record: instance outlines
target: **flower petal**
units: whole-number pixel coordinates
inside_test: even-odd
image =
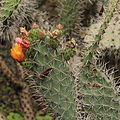
[[[19,44],[15,44],[11,49],[10,52],[11,56],[18,61],[23,61],[24,59],[24,52],[23,54],[22,48]]]
[[[15,43],[21,44],[23,40],[21,39],[23,38],[17,37],[15,41],[17,42]]]

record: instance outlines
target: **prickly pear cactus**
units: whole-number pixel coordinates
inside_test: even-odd
[[[105,35],[105,31],[109,26],[109,24],[114,14],[114,13],[116,10],[119,4],[119,0],[115,0],[117,1],[112,2],[114,1],[110,2],[111,3],[109,7],[109,11],[108,9],[104,18],[103,16],[103,21],[98,22],[98,31],[94,33],[96,33],[96,34],[93,38],[93,35],[91,38],[91,34],[88,33],[88,36],[87,34],[84,40],[84,42],[85,42],[90,46],[87,46],[88,48],[87,47],[88,51],[87,50],[88,54],[85,59],[85,62],[89,61],[93,58],[93,54],[94,54],[97,48],[99,48],[99,45],[100,43],[103,39],[104,33]],[[94,30],[95,29],[92,29],[92,33]]]
[[[36,64],[37,62],[37,67],[34,68],[34,69],[37,73],[41,73],[47,69],[50,68],[52,68],[52,70],[46,78],[45,80],[39,80],[38,78],[38,83],[40,87],[40,90],[47,100],[48,103],[52,109],[53,109],[57,116],[60,116],[60,119],[65,120],[76,120],[75,115],[75,111],[74,96],[73,81],[73,79],[71,75],[68,67],[62,56],[59,52],[47,47],[43,42],[41,42],[37,44],[37,45],[34,49],[36,50],[35,59],[34,57]]]
[[[84,60],[80,59],[79,63],[83,64],[77,70],[78,74],[75,74],[72,76],[68,65],[64,58],[64,54],[61,54],[60,48],[60,41],[56,39],[57,33],[59,31],[49,32],[51,38],[48,38],[43,31],[34,31],[36,28],[30,33],[35,41],[33,42],[31,50],[25,53],[33,51],[32,54],[28,55],[30,60],[32,60],[27,63],[31,62],[30,66],[37,76],[37,78],[35,77],[36,83],[37,81],[38,86],[33,86],[38,91],[43,94],[44,98],[46,98],[47,104],[53,111],[57,115],[57,119],[64,120],[120,120],[120,105],[119,98],[115,89],[114,80],[109,77],[100,69],[100,71],[96,64],[95,66],[92,60],[93,60],[94,54],[97,48],[99,48],[99,44],[102,41],[104,33],[109,25],[111,19],[115,10],[116,5],[112,6],[112,10],[110,7],[110,14],[108,14],[102,22],[104,24],[100,24],[100,29],[97,34],[95,38],[96,41],[90,47],[87,52],[88,53]],[[74,26],[79,39],[80,37],[78,28],[80,29],[83,18],[79,24],[79,19],[84,13],[86,8],[89,3],[93,4],[95,0],[84,0],[83,3],[85,7],[78,9],[81,10],[78,16],[77,23],[78,24],[74,24],[76,15],[78,11],[76,12],[77,5],[70,7],[76,2],[82,3],[82,0],[77,0],[73,1],[70,0],[66,1],[65,0],[67,12],[66,16],[68,19],[64,18],[63,22],[67,31],[71,31]],[[27,0],[23,0],[19,1],[23,7],[17,7],[19,4],[12,5],[12,10],[8,10],[6,13],[3,8],[2,16],[2,20],[12,20],[8,19],[12,14],[14,19],[15,18],[11,11],[15,12],[16,6],[19,10],[23,10],[20,17],[17,15],[18,19],[13,20],[19,22],[19,21],[28,20],[27,22],[29,23],[29,17],[31,18],[32,9],[29,5]],[[8,29],[12,31],[15,26],[17,28],[22,24],[16,25],[16,23]],[[6,40],[6,35],[10,35],[8,31],[4,35]],[[4,36],[1,37],[0,42],[3,41]],[[118,0],[115,0],[115,3],[118,3]],[[71,10],[73,14],[69,14]],[[21,15],[29,15],[25,17]],[[92,63],[93,65],[89,65],[88,63]],[[77,80],[76,85],[75,84],[75,79]],[[36,92],[36,100],[38,96]],[[81,114],[81,118],[77,116]],[[42,104],[39,100],[38,103]],[[4,3],[10,3],[11,1]],[[13,33],[11,37],[13,39]],[[84,62],[87,66],[84,66]],[[0,113],[0,117],[4,117],[1,115]],[[20,8],[25,8],[24,10]],[[25,21],[22,25],[26,23]],[[49,29],[49,26],[46,27]],[[77,67],[81,64],[78,64]],[[27,12],[27,14],[23,14]],[[68,14],[71,16],[67,16]],[[67,24],[70,22],[71,24]],[[66,4],[69,3],[69,5]],[[74,35],[76,34],[71,34]]]
[[[112,80],[105,75],[101,70],[99,72],[98,68],[92,69],[91,66],[87,68],[88,67],[83,66],[83,69],[81,66],[79,81],[79,86],[77,86],[77,92],[79,88],[79,92],[80,91],[79,95],[77,99],[79,101],[75,101],[76,98],[74,88],[74,83],[73,85],[74,80],[70,74],[66,63],[63,58],[59,53],[59,50],[54,50],[48,47],[45,43],[41,42],[37,44],[38,45],[34,48],[36,52],[36,53],[34,58],[36,66],[34,69],[37,73],[41,73],[49,68],[52,68],[52,70],[44,80],[40,80],[38,79],[37,81],[40,87],[40,89],[47,100],[48,103],[58,116],[60,116],[60,119],[65,120],[69,119],[71,120],[78,119],[78,120],[83,118],[87,120],[119,120],[119,100],[116,95],[117,94],[114,88],[115,87]],[[94,54],[94,52],[98,46],[98,44],[102,38],[104,31],[107,27],[112,17],[114,11],[115,11],[117,0],[111,5],[113,5],[108,12],[109,13],[102,22],[98,34],[95,39],[95,44],[91,44],[93,45],[88,50],[88,56],[86,57],[85,64],[86,62],[87,61],[91,61]],[[80,110],[76,109],[76,107],[78,103],[80,103]],[[76,114],[81,114],[82,118],[76,117]],[[68,28],[69,30],[69,25]]]
[[[119,120],[120,118],[120,106],[118,97],[114,87],[113,80],[107,77],[102,71],[95,68],[91,69],[90,67],[85,67],[81,73],[80,78],[80,91],[82,95],[81,101],[83,105],[83,109],[86,114],[84,115],[88,116],[85,118],[88,120]]]
[[[101,48],[106,48],[104,47],[109,45],[107,44],[114,43],[107,40],[110,36],[109,35],[108,29],[110,28],[111,24],[110,24],[114,15],[115,11],[119,5],[119,1],[117,0],[115,1],[108,1],[110,2],[109,9],[105,14],[106,15],[102,17],[105,19],[99,19],[97,25],[97,27],[93,27],[96,25],[94,24],[92,25],[90,30],[92,34],[88,33],[85,38],[84,41],[89,44],[88,51],[87,50],[88,54],[87,57],[86,55],[84,61],[87,66],[83,66],[85,67],[81,70],[80,79],[80,91],[82,95],[81,100],[81,104],[83,104],[82,108],[86,117],[87,120],[119,120],[120,118],[120,106],[119,102],[120,102],[119,98],[118,93],[115,88],[116,88],[115,78],[113,78],[109,75],[111,74],[108,68],[107,67],[107,63],[102,59],[103,68],[102,66],[101,69],[99,69],[98,64],[99,59],[98,55],[101,54],[101,56],[105,53],[103,53]],[[91,35],[94,35],[95,32],[95,36],[91,39]],[[96,32],[95,29],[93,28],[97,28]],[[118,30],[117,33],[115,30],[115,34],[117,34]],[[104,49],[104,52],[106,52],[106,50]],[[114,71],[112,75],[114,76]],[[106,56],[103,58],[106,59]],[[111,59],[110,57],[109,61]],[[107,37],[105,36],[108,35]],[[116,41],[117,43],[117,38]],[[99,54],[98,53],[96,52],[99,52]],[[105,68],[106,70],[103,69]],[[92,66],[91,64],[92,62]]]

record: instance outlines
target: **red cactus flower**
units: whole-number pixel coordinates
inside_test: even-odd
[[[30,44],[30,42],[28,40],[17,37],[16,39],[16,43],[20,44],[22,48],[27,49],[29,48]]]
[[[22,48],[27,49],[29,48],[30,44],[30,42],[28,40],[24,39],[21,44]]]

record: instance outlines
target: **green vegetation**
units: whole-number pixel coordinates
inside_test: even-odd
[[[12,112],[11,111],[7,117],[8,120],[24,120],[22,116],[20,114]],[[52,117],[48,115],[42,116],[37,115],[36,118],[36,120],[52,120]]]
[[[24,120],[21,116],[21,115],[17,113],[11,113],[13,112],[9,113],[9,115],[7,117],[8,120]]]
[[[44,116],[36,116],[36,120],[52,120],[52,117],[48,115]]]
[[[57,114],[66,120],[75,120],[75,113],[74,94],[74,90],[72,86],[73,79],[71,75],[70,74],[68,66],[65,61],[60,49],[60,45],[58,43],[57,47],[55,43],[54,44],[48,41],[54,40],[52,41],[59,41],[59,35],[57,39],[53,39],[54,37],[54,33],[51,37],[48,35],[45,37],[44,42],[42,39],[33,46],[34,53],[35,53],[34,57],[34,61],[35,65],[32,70],[37,74],[41,73],[47,69],[49,68],[53,68],[52,72],[50,72],[44,81],[37,79],[37,82],[40,87],[41,85],[41,89],[40,90],[46,99],[49,105],[56,114]],[[59,31],[57,32],[59,33]],[[51,38],[52,36],[52,40]]]

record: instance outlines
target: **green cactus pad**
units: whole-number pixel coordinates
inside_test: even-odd
[[[98,70],[97,71],[96,73],[93,73],[91,68],[87,67],[85,67],[81,73],[80,78],[80,91],[82,94],[82,100],[81,100],[83,105],[83,109],[88,115],[89,116],[93,116],[94,118],[94,120],[119,120],[120,118],[120,108],[119,101],[118,97],[114,88],[114,86],[111,80],[102,72]]]
[[[47,77],[46,75],[46,79],[42,80],[38,79],[37,81],[40,87],[40,90],[47,100],[47,101],[49,105],[54,111],[62,120],[76,120],[75,115],[75,111],[74,94],[73,83],[73,79],[71,75],[70,74],[69,69],[67,65],[63,60],[64,60],[62,55],[58,52],[52,49],[53,48],[49,48],[43,43],[41,42],[40,41],[34,49],[36,50],[35,59],[34,57],[36,65],[38,66],[33,69],[36,71],[37,74],[43,73],[42,72],[49,68],[53,68],[52,72],[49,73]]]

